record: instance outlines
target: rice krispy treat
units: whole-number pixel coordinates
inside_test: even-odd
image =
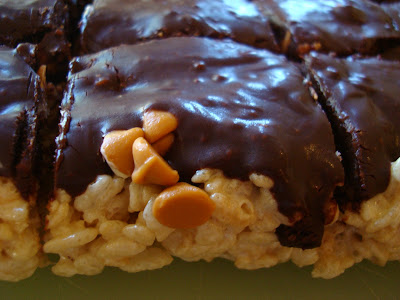
[[[399,260],[399,232],[398,211],[400,191],[399,181],[400,151],[400,103],[398,99],[400,68],[399,63],[375,58],[360,59],[356,58],[340,59],[325,55],[313,53],[305,59],[315,87],[319,94],[319,99],[327,112],[335,133],[337,146],[342,155],[346,174],[344,186],[336,188],[335,195],[342,212],[339,222],[326,231],[320,250],[324,257],[316,263],[313,275],[330,278],[339,274],[352,265],[364,259],[368,259],[382,266],[389,260]]]
[[[60,259],[53,269],[56,274],[67,276],[75,274],[97,274],[107,265],[130,271],[158,268],[170,263],[173,255],[188,261],[221,257],[233,259],[240,268],[266,267],[294,258],[301,266],[315,262],[315,247],[320,246],[325,226],[336,221],[339,212],[332,195],[336,186],[343,183],[343,170],[335,150],[330,125],[323,111],[310,95],[298,65],[287,61],[284,57],[227,41],[181,37],[149,42],[132,46],[120,46],[95,54],[76,58],[72,63],[62,109],[61,132],[57,140],[56,182],[54,198],[50,203],[44,252],[59,254]],[[254,248],[266,253],[247,254],[249,245],[261,244]]]
[[[34,72],[12,48],[0,47],[0,130],[0,247],[1,251],[0,260],[0,280],[16,281],[30,276],[38,266],[40,261],[40,245],[38,232],[39,222],[35,205],[37,190],[37,182],[35,176],[35,157],[38,146],[37,141],[38,126],[43,117],[44,102],[40,78]]]

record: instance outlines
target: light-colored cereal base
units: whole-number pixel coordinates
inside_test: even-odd
[[[343,273],[346,268],[348,268],[364,259],[368,259],[377,264],[383,266],[390,260],[400,260],[400,157],[396,162],[392,163],[391,170],[391,179],[388,187],[385,192],[377,195],[367,201],[363,202],[359,213],[347,211],[341,217],[341,222],[339,222],[327,230],[325,234],[323,243],[320,250],[321,254],[321,258],[314,269],[313,275],[319,277],[330,278]]]
[[[75,274],[95,275],[101,272],[105,266],[113,266],[131,272],[160,268],[171,263],[172,258],[167,251],[155,245],[156,235],[163,236],[171,230],[144,217],[143,209],[162,191],[157,186],[128,186],[128,181],[121,178],[104,175],[97,178],[96,182],[90,185],[84,194],[76,198],[74,203],[68,194],[63,191],[59,190],[54,201],[50,202],[47,227],[48,232],[43,249],[46,253],[58,253],[61,259],[52,269],[55,274],[65,276],[71,276]]]
[[[39,226],[39,220],[38,216],[34,216],[28,202],[22,198],[12,181],[6,178],[0,177],[0,273],[0,280],[13,281],[17,281],[31,276],[39,265],[41,260],[39,235],[37,229]]]
[[[199,171],[193,176],[192,181],[202,186],[215,204],[215,210],[209,220],[201,226],[191,229],[177,229],[166,227],[157,221],[152,212],[153,202],[163,189],[155,185],[141,185],[133,183],[128,179],[103,175],[90,185],[84,194],[73,199],[62,190],[58,190],[55,200],[49,205],[49,210],[45,252],[58,254],[61,258],[53,267],[53,273],[64,276],[71,276],[75,274],[97,274],[106,266],[114,266],[130,272],[160,268],[171,263],[173,256],[189,261],[205,260],[210,261],[218,256],[232,260],[238,268],[251,269],[270,267],[282,262],[291,261],[299,266],[314,265],[313,277],[331,278],[339,275],[354,264],[366,258],[383,266],[388,260],[400,260],[400,159],[392,164],[392,179],[387,191],[365,202],[359,214],[348,212],[341,214],[336,222],[326,226],[322,244],[320,248],[305,250],[281,246],[275,234],[275,229],[281,224],[290,225],[287,218],[279,213],[276,202],[270,190],[273,186],[273,181],[264,176],[253,174],[247,182],[225,178],[221,171],[206,169]]]

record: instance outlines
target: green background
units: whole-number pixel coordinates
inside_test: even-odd
[[[233,263],[221,259],[217,259],[211,263],[202,262],[188,263],[178,260],[163,269],[130,274],[108,267],[102,274],[95,276],[75,276],[71,278],[64,278],[53,276],[49,268],[39,270],[30,278],[17,283],[0,282],[0,299],[158,299],[308,299],[400,299],[400,263],[392,262],[383,267],[376,266],[368,262],[364,262],[353,267],[340,276],[331,280],[313,279],[310,274],[311,268],[299,268],[290,263],[279,265],[273,268],[251,271],[239,270],[234,267]]]

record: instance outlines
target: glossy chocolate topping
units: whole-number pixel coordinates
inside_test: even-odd
[[[380,55],[383,59],[390,60],[396,60],[400,61],[400,46],[392,48],[391,48],[387,50]]]
[[[346,183],[343,190],[344,202],[351,202],[356,209],[362,200],[366,200],[383,191],[387,188],[390,177],[390,163],[400,157],[400,63],[393,61],[385,61],[374,58],[359,60],[345,59],[339,59],[324,55],[314,54],[307,58],[307,63],[325,99],[333,125],[338,137],[337,144],[342,153],[346,170]]]
[[[291,0],[256,0],[264,4],[280,25],[285,29],[282,30],[291,32],[291,39],[287,47],[283,45],[291,55],[302,55],[313,49],[322,52],[334,52],[340,56],[349,55],[354,53],[371,54],[379,53],[388,44],[398,42],[400,38],[400,33],[399,29],[392,19],[379,5],[369,1],[351,0],[307,0],[303,1]],[[283,40],[285,35],[283,32],[282,38]]]
[[[177,117],[179,124],[175,134],[175,141],[165,159],[178,171],[182,180],[189,182],[196,170],[207,167],[221,169],[226,176],[247,180],[249,175],[254,172],[270,176],[274,181],[273,192],[278,202],[279,210],[291,219],[302,216],[303,235],[298,235],[298,240],[287,238],[287,245],[306,248],[318,246],[322,237],[324,220],[323,207],[330,198],[336,185],[343,181],[343,168],[336,156],[330,124],[319,106],[310,96],[297,65],[289,62],[284,57],[227,41],[182,37],[150,42],[133,46],[122,46],[98,53],[74,59],[68,82],[68,91],[63,100],[62,124],[63,132],[58,139],[58,150],[56,187],[64,189],[73,196],[83,193],[88,185],[100,174],[112,174],[99,152],[104,135],[113,130],[126,129],[142,125],[141,117],[145,109],[155,109],[169,111]],[[300,240],[307,236],[310,240]]]
[[[276,51],[278,49],[267,18],[259,12],[255,4],[247,0],[177,0],[173,1],[155,0],[139,0],[135,1],[127,0],[116,1],[112,0],[95,0],[92,6],[88,6],[82,19],[81,36],[81,43],[84,53],[91,53],[122,44],[133,44],[141,40],[185,35],[194,36],[204,36],[216,38],[228,37],[243,43]]]
[[[0,43],[10,46],[15,46],[21,42],[31,42],[36,43],[40,41],[44,34],[53,30],[61,26],[66,27],[68,11],[65,1],[59,0],[19,0],[15,1],[4,0],[0,0]]]
[[[17,174],[16,167],[23,168],[30,168],[25,167],[20,164],[27,152],[28,144],[30,143],[26,126],[37,95],[35,90],[37,77],[32,70],[14,50],[3,46],[0,49],[0,146],[0,176],[16,178]]]
[[[385,10],[386,13],[392,17],[394,22],[394,26],[400,31],[400,1],[392,3],[384,3],[380,6]]]

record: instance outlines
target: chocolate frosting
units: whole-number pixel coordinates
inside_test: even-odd
[[[361,201],[368,199],[381,192],[387,188],[390,177],[390,163],[400,157],[400,62],[390,61],[383,61],[376,58],[362,59],[341,59],[314,53],[307,58],[307,63],[323,94],[334,126],[338,136],[337,144],[342,150],[347,177],[342,201],[346,204],[350,202],[353,208],[358,208]]]
[[[32,111],[35,101],[37,95],[36,90],[36,84],[37,76],[33,71],[15,51],[2,45],[0,48],[0,146],[0,176],[16,179],[18,171],[15,168],[23,169],[30,168],[29,166],[22,166],[21,162],[28,153],[28,148],[30,143],[26,126],[29,118],[28,116]],[[30,164],[30,161],[24,161],[23,164]],[[21,170],[20,175],[25,172]],[[25,174],[21,176],[30,176]]]
[[[313,49],[323,52],[333,52],[340,56],[349,55],[355,53],[370,54],[374,54],[378,53],[389,44],[399,42],[400,38],[400,33],[398,25],[393,20],[379,5],[369,1],[349,0],[307,0],[303,1],[291,0],[256,0],[269,9],[269,13],[274,16],[276,24],[282,28],[282,31],[289,31],[291,34],[291,43],[288,48],[289,54],[297,56],[308,52]]]
[[[400,2],[393,2],[395,3],[388,2],[384,2],[381,6],[385,11],[388,14],[393,18],[394,25],[400,32]]]
[[[10,46],[15,46],[21,42],[31,42],[35,43],[39,42],[45,33],[52,31],[61,26],[67,29],[68,15],[68,8],[65,3],[65,1],[59,0],[41,0],[19,1],[0,0],[0,43]]]
[[[87,7],[82,20],[81,33],[81,45],[85,53],[91,53],[122,44],[133,44],[141,40],[183,35],[196,36],[204,36],[216,38],[228,37],[243,43],[276,51],[278,50],[268,19],[260,12],[252,1],[244,0],[229,1],[225,0],[177,0],[173,1],[153,0],[139,0],[135,1],[127,0],[95,0],[93,5]]]
[[[400,46],[392,48],[391,48],[387,50],[380,55],[381,57],[382,58],[388,60],[396,60],[400,61]]]
[[[246,180],[254,172],[270,176],[274,181],[273,193],[278,201],[279,210],[293,221],[302,217],[296,229],[302,233],[297,239],[289,238],[290,230],[283,228],[286,236],[280,235],[281,242],[286,240],[286,245],[306,248],[318,246],[322,238],[324,220],[323,207],[331,197],[335,186],[343,181],[343,170],[335,151],[330,124],[319,106],[310,96],[297,65],[287,61],[284,57],[227,41],[181,37],[149,42],[133,46],[120,46],[96,54],[76,58],[72,61],[68,84],[68,91],[64,96],[61,123],[63,129],[58,139],[58,152],[56,168],[56,187],[64,189],[73,197],[83,193],[89,184],[100,174],[112,174],[99,152],[104,136],[110,131],[142,126],[142,111],[153,109],[168,111],[176,116],[179,124],[175,134],[175,142],[165,158],[178,172],[182,181],[189,181],[196,170],[209,167],[221,169],[226,176]]]

